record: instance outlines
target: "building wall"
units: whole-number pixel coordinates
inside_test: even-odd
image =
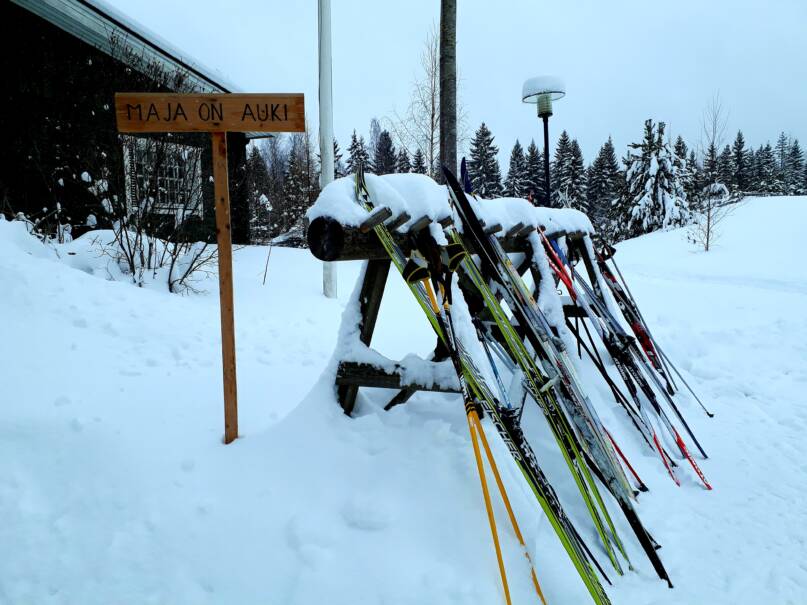
[[[181,74],[168,74],[145,65],[132,70],[132,57],[127,56],[123,39],[117,40],[120,51],[114,59],[9,1],[0,4],[0,68],[4,81],[4,92],[0,100],[0,128],[4,135],[0,151],[0,211],[34,214],[59,203],[72,224],[82,225],[90,213],[99,218],[99,227],[106,227],[100,192],[92,186],[103,177],[108,183],[107,196],[125,196],[123,149],[116,130],[113,94],[118,91],[140,91],[181,90]],[[231,184],[233,238],[238,243],[246,243],[248,236],[248,219],[245,198],[237,177],[244,172],[246,139],[241,134],[229,136],[231,172],[236,179]],[[214,235],[212,184],[206,176],[210,174],[210,136],[205,134],[180,135],[184,143],[204,147],[203,174],[206,224],[204,230],[209,237]]]

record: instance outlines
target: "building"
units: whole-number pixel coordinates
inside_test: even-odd
[[[206,134],[180,133],[136,137],[117,134],[114,109],[114,93],[157,91],[186,92],[236,92],[231,85],[112,8],[96,0],[12,0],[0,4],[0,64],[5,81],[0,122],[5,141],[0,150],[0,210],[6,214],[22,212],[33,217],[61,208],[58,221],[70,223],[80,231],[88,225],[109,226],[120,214],[147,213],[150,228],[170,231],[182,223],[186,238],[204,239],[215,236],[210,136]],[[233,241],[247,244],[249,225],[244,182],[247,135],[232,132],[228,135]]]

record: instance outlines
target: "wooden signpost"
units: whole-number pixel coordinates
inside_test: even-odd
[[[230,443],[238,437],[237,393],[232,268],[232,250],[226,132],[305,132],[304,94],[184,94],[162,93],[116,93],[115,100],[118,131],[124,133],[188,132],[211,132],[219,273],[225,428],[224,443]]]

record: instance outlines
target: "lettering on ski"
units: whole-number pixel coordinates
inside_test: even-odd
[[[168,132],[301,132],[305,131],[304,95],[300,93],[288,94],[185,94],[163,93],[116,93],[115,98],[118,131],[129,133]]]

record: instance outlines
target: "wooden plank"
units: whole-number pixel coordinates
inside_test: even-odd
[[[336,384],[342,386],[362,386],[375,388],[404,389],[411,387],[418,390],[453,393],[460,392],[457,388],[443,386],[436,384],[426,384],[415,381],[405,381],[402,377],[403,366],[396,364],[395,369],[391,372],[380,369],[368,364],[356,362],[341,362],[337,368]]]
[[[238,428],[234,314],[232,274],[232,252],[230,210],[228,183],[226,132],[215,132],[212,136],[213,166],[219,276],[224,401],[225,430],[224,443],[230,443],[238,437]]]
[[[367,261],[368,263],[359,296],[361,320],[359,339],[363,344],[370,346],[382,299],[389,272],[391,261],[388,256],[384,259]],[[339,385],[337,381],[338,386],[337,393],[338,400],[345,414],[350,415],[355,405],[355,401],[358,391],[358,384],[345,384]]]
[[[489,226],[484,226],[484,233],[487,235],[492,235],[499,232],[503,229],[502,225],[497,222]]]
[[[390,232],[395,231],[405,223],[411,218],[409,214],[406,211],[402,211],[398,216],[391,220],[386,223],[385,225]]]
[[[137,133],[158,132],[305,132],[304,94],[300,93],[280,94],[243,93],[231,94],[122,93],[115,93],[115,109],[119,132]]]
[[[380,224],[392,216],[392,212],[386,205],[381,207],[377,208],[363,221],[359,227],[359,231],[362,233],[367,233]]]
[[[428,226],[433,220],[428,216],[423,216],[410,225],[408,232],[412,234],[416,234],[420,231]]]
[[[512,226],[504,235],[505,239],[511,239],[518,233],[523,230],[525,226],[523,222],[519,222]]]

